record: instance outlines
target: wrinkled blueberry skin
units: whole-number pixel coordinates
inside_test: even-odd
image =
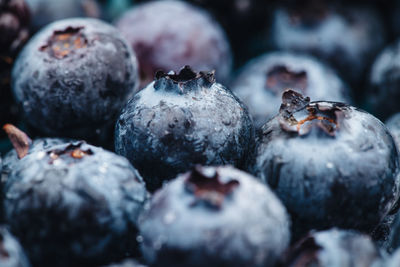
[[[356,88],[363,80],[365,74],[375,56],[380,50],[385,43],[386,39],[385,28],[378,13],[373,9],[366,6],[345,4],[340,6],[316,1],[308,1],[312,3],[301,6],[297,6],[293,9],[281,8],[277,8],[274,15],[271,33],[271,42],[274,47],[280,50],[285,50],[308,53],[316,56],[317,58],[325,60],[337,69],[342,76]],[[316,6],[315,2],[320,4]]]
[[[32,24],[31,26],[34,31],[38,31],[43,27],[55,21],[75,17],[86,17],[99,18],[101,14],[99,5],[97,4],[96,0],[53,0],[25,0],[29,6],[32,12]]]
[[[229,90],[214,80],[209,81],[207,75],[213,75],[204,73],[190,80],[175,81],[168,76],[158,78],[137,94],[131,99],[123,110],[116,124],[115,137],[115,149],[116,153],[127,157],[143,177],[149,190],[153,191],[161,186],[164,181],[174,178],[177,174],[185,172],[196,164],[211,165],[231,164],[241,169],[246,169],[253,155],[254,143],[254,126],[246,108]],[[179,75],[173,75],[179,78],[183,77],[183,69]]]
[[[180,1],[169,0],[165,1],[155,1],[137,6],[129,10],[116,22],[116,26],[132,47],[138,57],[141,75],[141,89],[154,79],[154,74],[160,70],[167,72],[171,70],[178,71],[183,65],[189,65],[195,69],[200,70],[216,70],[217,79],[221,81],[227,81],[230,74],[232,62],[231,50],[224,32],[217,22],[212,19],[208,13],[187,3]]]
[[[290,88],[299,92],[307,95],[316,100],[328,100],[349,103],[351,103],[350,95],[350,90],[331,68],[311,57],[303,55],[297,55],[286,52],[272,52],[261,56],[250,61],[240,72],[234,81],[231,87],[233,92],[246,104],[253,118],[256,129],[260,127],[277,114],[281,103],[281,96],[284,90]]]
[[[306,103],[291,115],[300,116],[311,107],[326,111],[325,115],[332,111],[331,116],[337,123],[336,128],[322,127],[318,120],[311,120],[308,128],[301,126],[299,131],[287,130],[291,122],[282,119],[286,109],[281,107],[281,113],[272,119],[263,126],[258,140],[254,173],[271,186],[286,206],[293,221],[293,233],[297,238],[312,229],[320,230],[332,227],[348,228],[368,232],[372,231],[385,217],[394,206],[398,199],[399,193],[399,159],[398,152],[392,137],[383,123],[370,114],[348,105],[340,103],[319,101],[309,103],[309,99]],[[296,103],[300,99],[294,99],[290,104]]]
[[[203,167],[197,171],[205,175],[204,180],[219,179],[220,184],[215,184],[204,191],[189,191],[188,184],[194,171],[179,176],[160,190],[156,192],[149,206],[141,216],[139,220],[140,233],[143,239],[142,248],[145,258],[151,266],[273,266],[279,256],[289,243],[289,223],[287,214],[284,207],[271,190],[249,174],[228,166],[226,167]],[[212,202],[216,196],[221,196],[214,190],[216,186],[224,186],[233,182],[235,186],[229,193],[222,195],[223,199],[219,206],[213,206]],[[203,199],[198,196],[202,193]]]
[[[400,113],[396,113],[388,119],[385,123],[385,124],[390,132],[398,148],[400,148]]]
[[[380,118],[386,119],[395,113],[400,111],[400,108],[398,104],[398,99],[400,99],[400,75],[398,71],[400,65],[399,61],[400,57],[400,41],[397,42],[389,46],[382,51],[376,59],[372,67],[369,79],[369,84],[366,99],[366,107],[374,114]]]
[[[288,266],[304,267],[309,266],[332,267],[344,267],[367,266],[381,266],[382,261],[381,254],[369,236],[352,231],[347,231],[335,229],[318,232],[312,232],[294,245],[285,255],[284,262],[281,266],[290,267]]]
[[[96,129],[113,124],[118,113],[125,104],[128,98],[134,94],[138,85],[137,63],[134,55],[130,48],[114,27],[95,19],[67,19],[53,23],[36,34],[24,48],[17,60],[13,69],[12,80],[13,92],[16,100],[25,114],[27,123],[42,133],[48,136],[62,136],[80,139],[87,139],[96,134]],[[62,40],[66,36],[67,40]]]
[[[21,159],[6,181],[4,191],[4,205],[6,221],[10,226],[11,230],[20,240],[27,252],[33,264],[40,266],[96,266],[123,259],[127,255],[135,253],[136,247],[137,219],[147,198],[145,186],[140,176],[127,160],[103,149],[80,142],[74,142],[51,147],[45,151],[33,152]],[[77,151],[71,149],[79,149],[77,156],[72,156]]]
[[[31,266],[21,246],[17,240],[11,234],[5,226],[0,226],[0,266],[5,267],[29,267]]]

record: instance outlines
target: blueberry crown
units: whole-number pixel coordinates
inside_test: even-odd
[[[334,136],[338,130],[341,119],[344,117],[344,111],[345,104],[332,102],[310,102],[310,98],[302,95],[292,90],[286,90],[282,96],[282,102],[279,113],[279,122],[282,129],[288,132],[294,132],[300,135],[305,135],[309,133],[314,126],[324,132],[330,136]]]
[[[182,94],[204,87],[208,88],[212,86],[215,82],[215,71],[205,72],[196,72],[192,70],[190,66],[186,66],[181,69],[179,73],[172,72],[166,73],[162,71],[158,71],[156,74],[156,80],[154,86],[155,90],[161,90],[173,92],[180,94]]]
[[[195,205],[200,202],[204,202],[210,207],[220,209],[224,201],[239,185],[239,181],[232,179],[230,181],[226,182],[221,181],[218,171],[216,171],[211,175],[205,172],[205,170],[200,166],[196,166],[187,178],[185,182],[185,186],[187,191],[195,196],[197,200],[192,204]]]

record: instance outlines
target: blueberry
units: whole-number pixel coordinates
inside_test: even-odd
[[[385,262],[385,267],[399,267],[400,265],[400,249],[397,249]]]
[[[36,31],[49,24],[55,21],[68,18],[77,17],[86,17],[99,18],[101,14],[99,4],[94,0],[29,0],[25,0],[28,4],[32,12],[32,28]]]
[[[104,264],[123,259],[127,255],[135,255],[137,242],[135,236],[137,232],[137,219],[147,198],[147,192],[141,178],[137,172],[126,159],[104,150],[81,142],[73,142],[53,146],[46,150],[31,153],[22,158],[12,171],[4,186],[4,207],[6,220],[12,231],[20,240],[33,264],[40,266],[90,266]]]
[[[192,171],[179,176],[155,193],[148,208],[144,211],[139,220],[140,234],[143,240],[142,249],[145,259],[153,266],[272,266],[289,243],[289,221],[284,207],[270,189],[250,175],[231,167],[204,167],[196,166]]]
[[[400,112],[397,100],[400,98],[400,88],[399,84],[400,80],[400,76],[399,69],[400,65],[397,61],[400,56],[400,39],[397,42],[384,49],[379,55],[372,66],[371,73],[369,79],[369,84],[366,99],[367,108],[374,114],[380,118],[385,119],[396,112]]]
[[[183,65],[189,65],[196,69],[207,70],[215,69],[218,80],[226,81],[230,73],[232,61],[230,47],[222,28],[204,11],[181,1],[166,0],[168,1],[156,1],[139,5],[128,11],[116,22],[116,26],[132,46],[138,57],[143,87],[153,80],[154,75],[156,71],[161,70],[166,72],[171,70],[178,71]]]
[[[275,115],[281,103],[281,94],[285,89],[290,88],[319,100],[330,100],[342,102],[350,102],[349,94],[350,90],[332,69],[311,57],[284,52],[273,52],[261,56],[251,61],[242,69],[240,73],[233,82],[232,91],[247,105],[252,116],[256,127],[260,127],[267,121]]]
[[[277,8],[274,15],[271,33],[271,43],[278,49],[309,53],[332,64],[340,73],[345,79],[354,85],[361,83],[369,65],[376,54],[382,47],[385,44],[386,38],[385,28],[378,13],[374,9],[370,8],[366,5],[351,5],[347,3],[342,5],[336,5],[332,3],[327,3],[323,1],[300,1],[300,3],[293,6]]]
[[[0,266],[5,267],[29,267],[30,265],[28,260],[21,246],[17,240],[11,234],[5,226],[0,226]]]
[[[387,127],[394,139],[398,148],[400,149],[400,113],[396,113],[388,119],[385,123]]]
[[[311,233],[294,245],[287,254],[282,266],[304,267],[309,266],[330,267],[381,266],[382,260],[382,255],[369,236],[352,231],[347,231],[335,229],[330,229],[332,230]]]
[[[54,136],[63,136],[81,139],[88,139],[97,134],[96,132],[113,124],[116,116],[129,97],[135,93],[138,83],[136,59],[130,48],[115,28],[103,22],[93,19],[67,19],[53,23],[35,35],[25,47],[17,60],[13,69],[13,92],[16,99],[25,114],[27,123],[45,135]]]
[[[0,82],[0,125],[3,125],[8,122],[15,122],[17,119],[17,109],[14,102],[12,100],[12,96],[10,84],[10,80],[12,65],[16,55],[22,46],[27,40],[29,36],[29,11],[28,7],[23,0],[10,0],[4,1],[0,1]],[[4,136],[0,133],[0,138]]]
[[[321,101],[313,102],[294,91],[288,90],[283,93],[283,102],[278,115],[265,124],[259,137],[254,173],[270,185],[284,203],[292,217],[294,235],[298,237],[311,229],[323,230],[332,227],[347,228],[370,232],[378,225],[393,208],[399,198],[399,155],[392,137],[383,123],[370,114],[351,106],[342,103]]]
[[[254,129],[251,118],[243,104],[233,95],[231,91],[215,81],[213,72],[205,73],[206,72],[195,73],[187,66],[177,74],[158,72],[155,80],[131,99],[123,110],[116,124],[115,139],[115,152],[128,158],[135,167],[139,170],[150,190],[154,190],[161,186],[162,182],[174,178],[178,174],[186,171],[196,164],[212,165],[231,164],[243,169],[247,168],[247,164],[252,157],[254,142]]]

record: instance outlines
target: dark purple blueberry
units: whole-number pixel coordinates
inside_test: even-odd
[[[271,118],[276,115],[281,103],[281,96],[284,90],[289,88],[310,96],[314,99],[321,100],[329,100],[347,103],[351,101],[349,96],[350,90],[332,69],[311,57],[284,52],[273,52],[261,56],[249,62],[241,71],[233,82],[232,91],[249,107],[249,112],[252,116],[256,127],[260,127]]]
[[[116,124],[115,139],[115,152],[127,157],[142,175],[148,187],[152,191],[160,187],[164,181],[174,178],[177,174],[185,172],[196,164],[211,165],[231,164],[242,169],[246,169],[249,162],[252,158],[254,146],[254,126],[245,106],[227,88],[216,82],[213,72],[204,72],[196,73],[187,66],[177,74],[172,73],[166,74],[162,72],[157,73],[156,80],[134,96],[123,110]]]
[[[29,267],[31,266],[21,246],[17,240],[11,234],[5,226],[0,226],[0,266],[5,267]]]
[[[369,79],[369,84],[366,99],[367,108],[374,114],[379,117],[385,119],[396,112],[400,112],[400,107],[397,100],[400,99],[400,64],[397,59],[400,59],[400,40],[396,40],[398,41],[384,49],[376,59],[372,67]]]
[[[134,94],[139,84],[136,59],[134,54],[115,28],[108,24],[94,19],[79,19],[68,19],[55,22],[36,34],[24,48],[17,60],[13,69],[12,83],[14,96],[24,113],[27,123],[43,134],[49,136],[62,136],[80,139],[89,139],[103,129],[113,125],[120,109],[126,104],[128,98]]]
[[[399,197],[400,172],[398,151],[392,137],[383,123],[370,114],[343,103],[319,101],[311,103],[309,98],[291,90],[286,90],[282,97],[282,104],[278,115],[264,125],[260,134],[256,153],[255,174],[270,185],[284,203],[292,217],[294,234],[297,238],[313,228],[319,230],[335,227],[371,232],[394,207]]]
[[[399,150],[400,148],[400,113],[396,113],[387,120],[386,123],[385,123],[393,138]]]
[[[302,4],[287,8],[281,7],[277,8],[274,15],[271,36],[271,43],[278,49],[312,54],[319,58],[327,61],[335,67],[345,79],[354,85],[358,85],[363,81],[363,77],[373,59],[385,43],[386,35],[384,26],[379,15],[374,9],[370,8],[366,5],[336,5],[322,1],[301,1]]]
[[[304,267],[308,266],[329,267],[352,267],[361,266],[366,267],[381,266],[382,260],[381,254],[369,236],[352,231],[347,231],[335,229],[331,229],[331,230],[319,232],[313,232],[309,234],[304,238],[297,242],[288,252],[285,256],[284,263],[280,266],[291,267]]]
[[[137,232],[137,219],[148,196],[145,186],[139,174],[126,159],[104,150],[81,142],[72,142],[59,145],[55,145],[48,149],[30,153],[21,159],[12,171],[4,187],[4,205],[6,221],[10,226],[11,230],[20,240],[27,252],[31,261],[37,266],[89,266],[105,264],[122,259],[135,253],[137,244],[135,236]]]
[[[250,175],[231,167],[204,167],[196,166],[192,171],[179,176],[156,192],[149,206],[141,216],[139,220],[140,236],[142,240],[142,249],[145,259],[153,266],[173,267],[184,266],[273,266],[277,259],[289,243],[289,220],[284,207],[272,191]]]
[[[10,84],[12,65],[16,55],[22,46],[27,40],[29,36],[29,32],[28,30],[30,18],[29,13],[29,9],[23,0],[0,0],[0,125],[4,125],[5,123],[14,122],[17,120],[17,108],[15,104],[12,100],[12,96]],[[4,134],[0,133],[0,138],[2,138]]]
[[[28,4],[32,12],[32,28],[36,31],[40,30],[43,27],[55,21],[75,17],[86,17],[99,18],[101,14],[99,4],[94,0],[25,0]]]
[[[138,57],[141,75],[141,89],[152,81],[156,72],[160,70],[167,72],[171,70],[178,71],[183,65],[189,65],[198,70],[210,70],[215,69],[218,80],[226,81],[230,73],[232,62],[232,57],[229,44],[221,27],[204,11],[182,1],[169,0],[165,1],[156,1],[139,5],[128,11],[116,22],[116,26],[128,41],[136,53]]]

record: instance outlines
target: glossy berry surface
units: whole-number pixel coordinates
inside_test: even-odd
[[[13,69],[12,82],[14,96],[24,113],[27,123],[42,133],[48,135],[66,136],[77,138],[89,138],[96,134],[97,129],[112,124],[119,111],[131,95],[135,92],[138,85],[137,64],[134,54],[115,28],[108,24],[94,19],[68,19],[55,22],[36,34],[23,49],[16,62]]]
[[[116,124],[115,137],[115,153],[126,156],[141,174],[150,190],[154,190],[161,186],[162,182],[174,178],[178,174],[186,171],[196,164],[213,165],[231,164],[243,169],[247,167],[252,155],[254,143],[254,129],[252,121],[245,107],[227,88],[216,82],[213,73],[195,73],[189,67],[185,67],[177,74],[158,73],[155,81],[150,84],[132,98],[122,112]]]
[[[396,112],[400,112],[400,108],[398,104],[398,99],[400,99],[400,74],[398,70],[400,66],[399,60],[400,58],[400,41],[397,42],[384,49],[379,55],[372,66],[369,81],[368,91],[366,97],[366,104],[368,109],[379,117],[385,119]]]
[[[11,234],[5,226],[0,226],[0,266],[5,267],[29,267],[31,266],[21,246],[14,236]]]
[[[331,230],[319,232],[313,232],[309,234],[304,238],[295,244],[289,251],[284,259],[285,263],[282,266],[304,267],[309,266],[332,267],[376,266],[381,266],[382,259],[379,251],[369,236],[352,231],[347,231],[335,229],[331,229]]]
[[[271,118],[277,114],[281,103],[281,96],[284,90],[289,88],[301,93],[308,95],[313,99],[320,100],[329,100],[348,103],[351,102],[349,95],[350,91],[346,85],[337,75],[332,69],[311,57],[284,52],[273,52],[261,56],[252,60],[242,69],[233,82],[232,87],[232,91],[249,107],[249,112],[252,116],[256,127],[260,127]]]
[[[345,5],[337,6],[331,3],[326,3],[323,1],[301,1],[299,5],[277,8],[274,15],[274,20],[271,31],[271,43],[278,49],[312,54],[319,58],[327,61],[338,70],[345,79],[353,84],[357,84],[361,83],[369,65],[386,41],[386,35],[384,25],[376,11],[366,5]]]
[[[142,215],[139,220],[140,233],[143,240],[142,247],[145,259],[153,266],[272,266],[289,243],[289,221],[284,207],[270,189],[250,175],[231,167],[204,167],[196,166],[193,171],[181,175],[156,192],[148,208]]]
[[[75,17],[86,17],[99,18],[101,14],[99,5],[98,5],[96,0],[30,0],[25,0],[29,6],[32,12],[32,27],[34,31],[38,31],[43,27],[55,21]]]
[[[296,236],[302,235],[312,229],[326,229],[332,227],[350,228],[368,232],[373,230],[393,208],[399,197],[399,155],[392,137],[383,123],[370,114],[343,103],[319,101],[314,102],[298,93],[290,90],[284,92],[279,114],[263,126],[259,139],[256,155],[255,173],[271,186],[286,206],[293,221],[293,230]]]
[[[23,157],[12,171],[4,186],[4,205],[6,221],[10,226],[11,230],[20,240],[26,250],[31,261],[37,266],[96,266],[118,260],[135,253],[136,245],[137,219],[147,198],[147,193],[144,183],[137,172],[126,159],[104,150],[81,142],[72,142],[55,146],[43,151],[33,152]]]
[[[128,11],[116,22],[116,26],[127,40],[134,50],[138,57],[143,87],[152,81],[156,72],[160,70],[167,72],[171,70],[178,71],[183,65],[189,65],[198,70],[216,70],[217,79],[221,81],[226,81],[230,73],[232,61],[232,57],[229,44],[221,27],[204,11],[181,1],[166,0],[168,1],[156,1],[139,5]]]

